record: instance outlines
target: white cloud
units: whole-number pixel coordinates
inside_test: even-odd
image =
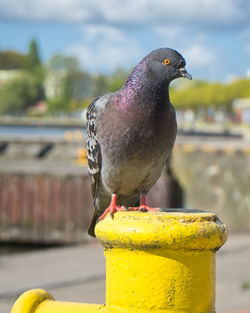
[[[248,68],[246,72],[246,76],[249,80],[250,78],[250,68]]]
[[[250,20],[250,2],[246,0],[153,0],[128,0],[124,1],[118,0],[108,0],[102,1],[92,0],[0,0],[0,19],[11,20],[16,20],[71,23],[76,23],[83,31],[83,39],[66,49],[66,53],[77,55],[87,69],[93,71],[109,71],[118,66],[128,67],[135,64],[151,49],[167,46],[178,50],[186,59],[188,69],[193,73],[208,73],[212,79],[218,73],[222,76],[229,69],[233,71],[231,64],[226,64],[226,57],[223,63],[221,54],[228,55],[228,51],[222,51],[227,44],[217,40],[232,30],[240,30],[239,36],[246,53],[250,52],[249,38]],[[211,40],[213,34],[215,39]]]
[[[248,41],[246,41],[244,45],[244,49],[246,52],[246,53],[250,55],[250,42]]]
[[[187,68],[193,76],[195,78],[201,77],[209,80],[213,80],[217,77],[221,77],[222,69],[222,65],[220,53],[204,44],[198,43],[200,44],[194,44],[189,46],[183,50],[183,54],[185,58],[187,64]]]
[[[192,75],[194,79],[200,78],[212,80],[219,77],[221,79],[224,74],[223,67],[225,62],[221,62],[222,58],[222,53],[221,46],[217,44],[213,45],[208,43],[212,41],[210,35],[205,32],[198,29],[195,31],[190,30],[183,27],[156,27],[156,35],[160,42],[164,45],[175,49],[182,54],[186,61],[186,65],[187,69]]]
[[[185,33],[185,30],[180,25],[178,26],[159,26],[155,27],[154,31],[160,45],[168,47],[181,47],[181,44],[186,42],[187,41],[187,37]]]
[[[211,66],[216,63],[216,61],[217,57],[215,52],[209,48],[204,45],[198,44],[194,44],[184,50],[185,57],[191,67],[197,68],[198,67],[204,67]]]
[[[193,32],[182,27],[157,27],[155,31],[160,43],[166,46],[173,48],[177,50],[183,55],[186,60],[188,66],[197,69],[205,66],[209,66],[213,65],[218,57],[218,55],[213,48],[209,47],[207,43],[208,37],[204,32],[196,31],[198,32]]]
[[[239,34],[239,36],[244,43],[243,45],[243,49],[244,49],[246,53],[250,55],[250,27],[246,29]]]
[[[145,23],[181,25],[200,25],[216,27],[222,27],[223,25],[227,27],[237,26],[241,26],[244,22],[248,21],[249,12],[249,8],[247,8],[247,0],[220,0],[219,5],[217,0],[177,0],[173,1],[159,0],[152,1],[148,0],[131,0],[124,2],[122,9],[119,1],[111,1],[114,5],[110,6],[109,10],[107,10],[105,16],[108,21],[119,23],[126,23],[128,22],[136,24],[140,23],[144,24]]]
[[[5,19],[27,20],[46,21],[74,22],[79,22],[84,21],[90,19],[95,12],[92,7],[93,1],[89,1],[87,10],[84,7],[83,2],[76,0],[67,0],[63,1],[57,0],[49,1],[51,0],[35,0],[37,1],[29,0],[1,0],[0,5],[0,16]]]
[[[95,42],[93,41],[105,39],[107,41],[109,41],[117,43],[122,43],[127,39],[125,33],[118,28],[103,24],[104,25],[96,25],[88,24],[84,26],[83,25],[82,29],[84,33],[84,39],[90,42]]]
[[[232,83],[236,81],[241,77],[235,74],[229,74],[226,78],[226,83]]]
[[[67,53],[78,57],[81,62],[83,67],[91,71],[97,71],[108,72],[119,66],[119,67],[128,68],[138,62],[138,56],[142,55],[141,49],[138,42],[131,38],[122,31],[112,27],[103,25],[99,26],[93,26],[89,25],[83,28],[84,37],[83,35],[84,42],[76,44],[67,49]]]
[[[184,25],[203,26],[213,28],[225,28],[244,27],[245,24],[249,25],[250,4],[247,0],[210,0],[173,0],[129,0],[122,2],[119,0],[107,0],[103,1],[93,0],[52,0],[1,0],[0,5],[0,17],[7,19],[54,21],[83,23],[88,22],[94,23],[133,26],[138,25],[142,26],[146,24],[163,25]]]
[[[136,39],[130,36],[125,32],[113,27],[105,25],[88,25],[83,28],[83,42],[74,45],[67,49],[67,53],[78,57],[81,61],[83,67],[91,71],[96,71],[109,72],[114,70],[117,66],[128,68],[138,63],[149,51],[144,50]],[[166,46],[177,49],[184,57],[187,63],[187,67],[192,73],[200,70],[211,76],[215,73],[219,62],[219,57],[215,50],[207,46],[206,42],[204,37],[197,35],[197,43],[191,44],[185,36],[185,32],[180,28],[171,28],[171,35],[168,41],[168,45],[163,44],[164,40],[157,40],[158,36],[163,38],[164,29],[156,29],[155,34],[156,40],[159,45],[154,48]]]

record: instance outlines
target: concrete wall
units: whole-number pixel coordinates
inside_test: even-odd
[[[93,213],[93,206],[89,179],[86,166],[86,150],[82,149],[84,145],[84,139],[76,137],[68,141],[67,137],[59,139],[50,137],[43,139],[23,139],[19,138],[8,140],[4,139],[0,140],[0,240],[51,243],[64,243],[84,241],[87,237],[87,229]],[[238,138],[231,139],[183,138],[179,136],[173,153],[172,166],[174,174],[184,190],[185,196],[185,206],[189,208],[215,211],[224,222],[234,231],[250,231],[250,148],[248,143]],[[152,189],[148,196],[148,204],[155,207],[173,207],[169,200],[172,193],[172,186],[170,176],[163,175]]]
[[[184,151],[180,148],[175,150],[173,161],[173,166],[175,174],[185,191],[185,203],[188,208],[207,210],[216,212],[223,221],[228,225],[230,230],[235,231],[250,231],[250,153],[247,149],[239,151],[233,149],[229,151],[214,150],[202,151],[198,149],[188,151]]]
[[[81,242],[87,239],[86,231],[88,227],[93,213],[92,200],[88,175],[79,172],[79,175],[33,174],[4,174],[0,175],[0,240],[5,241],[55,244],[77,242]]]

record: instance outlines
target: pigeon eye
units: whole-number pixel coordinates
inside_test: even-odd
[[[169,65],[170,64],[170,60],[168,59],[164,59],[163,63],[166,65]]]

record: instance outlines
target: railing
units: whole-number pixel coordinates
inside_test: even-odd
[[[115,214],[113,220],[110,216],[97,224],[96,229],[97,238],[104,248],[107,266],[106,275],[106,305],[63,302],[55,301],[52,296],[43,290],[31,290],[21,295],[12,309],[12,313],[86,313],[90,312],[131,313],[215,313],[215,252],[223,245],[227,238],[227,230],[225,225],[219,221],[214,213],[186,210],[176,210],[168,211],[158,213],[125,212],[119,212]]]

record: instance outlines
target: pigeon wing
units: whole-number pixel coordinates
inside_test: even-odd
[[[101,148],[98,142],[97,137],[97,123],[98,117],[101,112],[105,107],[105,105],[108,99],[107,95],[104,95],[93,100],[89,106],[86,114],[87,118],[87,151],[88,167],[88,171],[91,177],[91,183],[92,195],[95,201],[98,186],[101,168],[101,159],[102,161],[101,152]]]

